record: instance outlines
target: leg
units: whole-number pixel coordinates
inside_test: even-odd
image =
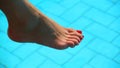
[[[34,42],[36,43],[45,45],[53,48],[62,49],[69,47],[67,46],[73,47],[78,44],[79,44],[79,43],[83,37],[82,34],[78,33],[76,30],[65,28],[59,25],[52,20],[45,16],[26,0],[14,0],[16,1],[10,0],[12,1],[8,0],[3,0],[2,4],[1,5],[0,4],[1,8],[6,15],[9,23],[8,34],[11,39],[18,42]],[[6,2],[7,1],[9,2]]]

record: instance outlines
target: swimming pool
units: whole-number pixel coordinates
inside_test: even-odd
[[[49,17],[51,18],[61,25],[65,27],[72,28],[79,30],[82,30],[85,37],[84,38],[80,44],[74,48],[70,48],[63,50],[57,50],[33,43],[18,43],[11,40],[9,38],[7,35],[7,31],[8,25],[6,17],[2,11],[0,11],[0,68],[120,68],[120,11],[120,1],[118,0],[49,0],[30,0],[30,2],[45,14]]]

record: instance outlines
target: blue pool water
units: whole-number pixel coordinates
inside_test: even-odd
[[[18,43],[11,40],[9,38],[7,35],[8,22],[3,12],[1,10],[0,13],[0,68],[120,68],[120,0],[30,0],[31,3],[49,17],[51,18],[61,25],[65,27],[72,28],[79,30],[82,30],[85,37],[81,43],[77,46],[74,48],[70,48],[63,50],[57,50],[33,43]]]

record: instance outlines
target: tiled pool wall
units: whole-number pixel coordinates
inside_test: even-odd
[[[78,30],[82,30],[85,37],[81,43],[77,46],[74,48],[70,48],[63,50],[58,50],[43,46],[38,44],[32,43],[21,43],[15,42],[10,39],[9,38],[7,34],[8,22],[6,17],[2,11],[0,11],[0,68],[120,68],[120,0],[29,0],[34,6],[40,10],[49,17],[51,18],[61,25],[68,28],[73,28]]]

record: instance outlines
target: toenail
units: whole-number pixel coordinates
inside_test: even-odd
[[[80,40],[84,39],[82,38],[84,37],[80,37]]]
[[[81,34],[82,34],[82,31],[78,30],[76,31]]]
[[[84,37],[85,36],[82,36],[82,40]]]
[[[80,42],[84,37],[83,35],[81,39],[80,37]]]

